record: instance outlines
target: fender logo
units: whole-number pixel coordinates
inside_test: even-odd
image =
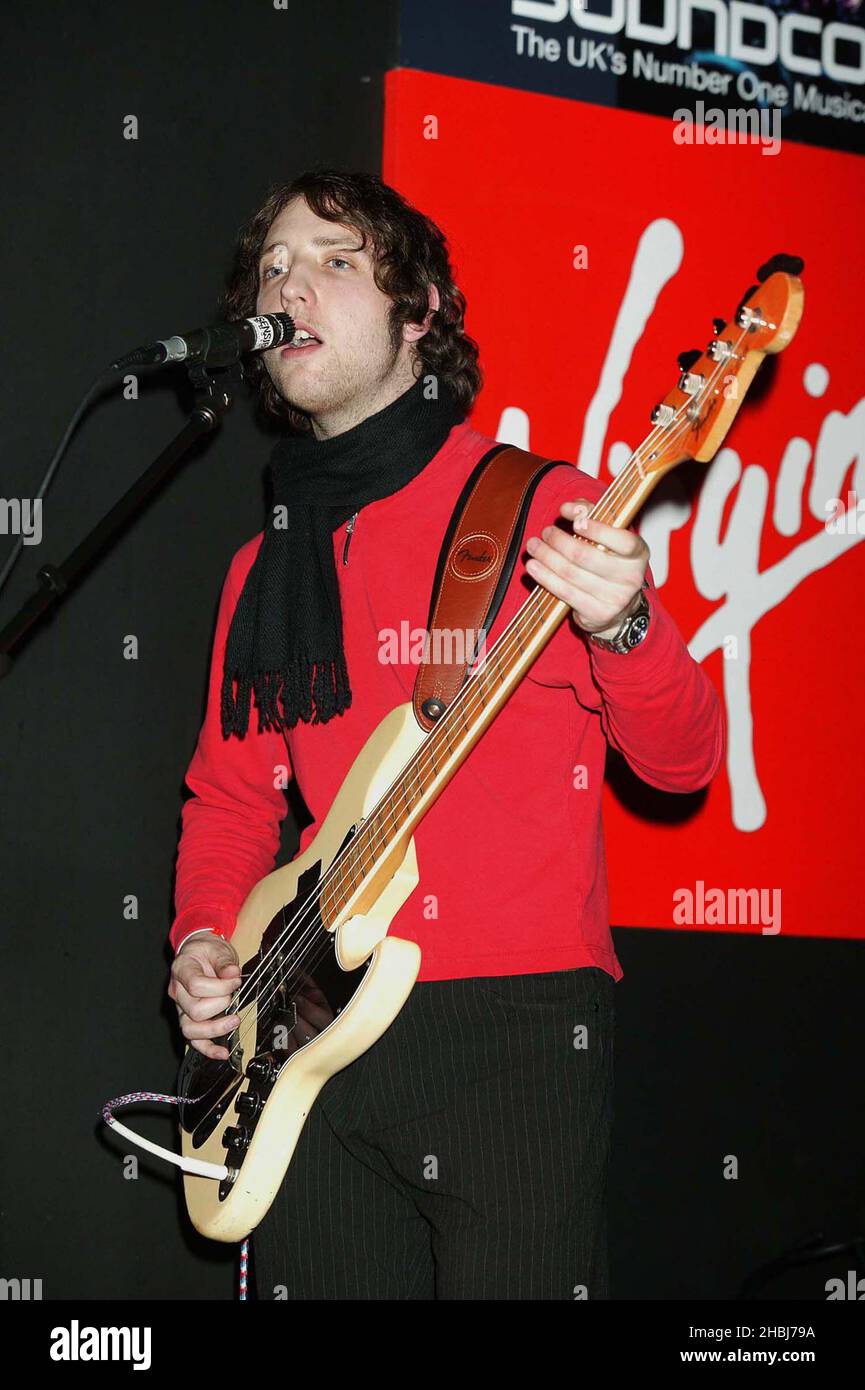
[[[460,561],[469,561],[472,563],[484,564],[489,563],[492,559],[492,554],[487,550],[473,551],[467,546],[463,546],[457,553],[456,559]]]
[[[500,554],[499,542],[489,533],[474,533],[463,538],[452,553],[449,562],[449,568],[459,579],[476,580],[484,578],[493,570]]]

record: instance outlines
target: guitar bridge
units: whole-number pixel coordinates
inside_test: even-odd
[[[243,1063],[244,1051],[239,1035],[240,1031],[238,1027],[228,1038],[225,1043],[229,1048],[229,1052],[228,1065],[232,1067],[238,1074],[242,1074],[244,1069]]]

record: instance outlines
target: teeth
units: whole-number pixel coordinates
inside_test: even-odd
[[[313,335],[302,329],[297,329],[292,342],[297,343],[313,338]]]

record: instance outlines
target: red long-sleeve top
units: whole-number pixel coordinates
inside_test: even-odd
[[[698,790],[714,776],[724,756],[724,730],[720,701],[657,596],[650,574],[647,594],[652,619],[644,642],[626,656],[597,649],[566,619],[415,832],[420,881],[393,919],[389,933],[418,942],[423,955],[418,980],[541,972],[594,964],[618,979],[623,975],[610,936],[601,807],[606,741],[619,750],[641,779],[672,793]],[[454,428],[436,457],[400,491],[360,509],[344,560],[348,522],[333,537],[352,705],[321,726],[299,722],[292,730],[259,733],[254,705],[246,738],[222,739],[220,693],[225,645],[235,605],[264,533],[239,548],[229,567],[218,610],[205,720],[185,779],[192,796],[183,805],[171,942],[175,951],[191,932],[210,927],[230,938],[239,911],[252,886],[275,867],[289,779],[294,776],[313,820],[301,836],[299,853],[307,849],[367,736],[394,706],[411,700],[417,672],[418,632],[425,628],[438,553],[458,495],[470,472],[495,442],[464,423]],[[524,537],[556,521],[563,500],[600,498],[604,485],[567,464],[549,470],[535,490]],[[491,646],[531,591],[521,555],[486,644]],[[398,661],[380,659],[389,633],[402,634]]]

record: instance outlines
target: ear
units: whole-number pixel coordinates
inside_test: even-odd
[[[428,311],[422,324],[407,324],[403,326],[403,336],[405,341],[413,342],[423,337],[430,327],[432,316],[440,307],[440,297],[436,285],[430,284],[428,294]]]

